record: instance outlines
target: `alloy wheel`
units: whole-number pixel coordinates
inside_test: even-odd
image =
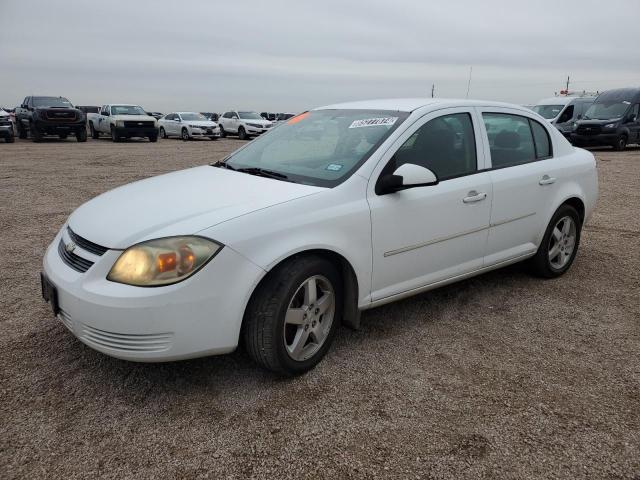
[[[321,348],[330,333],[335,314],[335,291],[330,281],[322,275],[315,275],[305,280],[298,288],[291,299],[285,315],[283,336],[286,350],[288,354],[293,360],[302,361],[309,359]]]
[[[575,222],[573,218],[569,216],[563,216],[556,224],[553,230],[549,241],[548,258],[551,266],[556,270],[562,269],[570,260],[574,251],[576,240],[577,230]]]

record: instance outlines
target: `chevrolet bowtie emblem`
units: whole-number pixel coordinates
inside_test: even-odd
[[[72,253],[75,249],[76,248],[76,244],[73,242],[69,242],[71,243],[66,244],[65,249],[68,253]]]

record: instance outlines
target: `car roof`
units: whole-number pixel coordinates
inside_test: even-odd
[[[540,100],[536,105],[566,105],[574,101],[591,101],[595,100],[596,96],[564,96],[562,97],[553,97]]]
[[[384,110],[410,112],[426,106],[430,106],[440,108],[467,106],[472,107],[502,107],[524,109],[524,107],[518,105],[500,102],[462,99],[426,98],[394,98],[390,99],[381,99],[369,100],[341,103],[319,107],[313,110],[342,109],[379,110]]]

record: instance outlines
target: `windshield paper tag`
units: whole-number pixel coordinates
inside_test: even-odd
[[[357,120],[353,121],[349,128],[357,128],[373,126],[389,126],[393,125],[397,121],[398,117],[382,117],[380,118],[374,118]]]
[[[332,164],[334,163],[330,164],[326,167],[326,170],[331,171],[338,171],[342,169],[344,165],[340,164]]]

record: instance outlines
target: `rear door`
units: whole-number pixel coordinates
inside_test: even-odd
[[[493,200],[485,261],[485,265],[493,265],[529,255],[535,252],[540,238],[546,227],[548,212],[561,178],[561,164],[553,155],[551,137],[547,128],[534,119],[524,115],[522,111],[505,108],[480,108],[485,136],[485,152],[490,161],[490,174],[493,186]]]

